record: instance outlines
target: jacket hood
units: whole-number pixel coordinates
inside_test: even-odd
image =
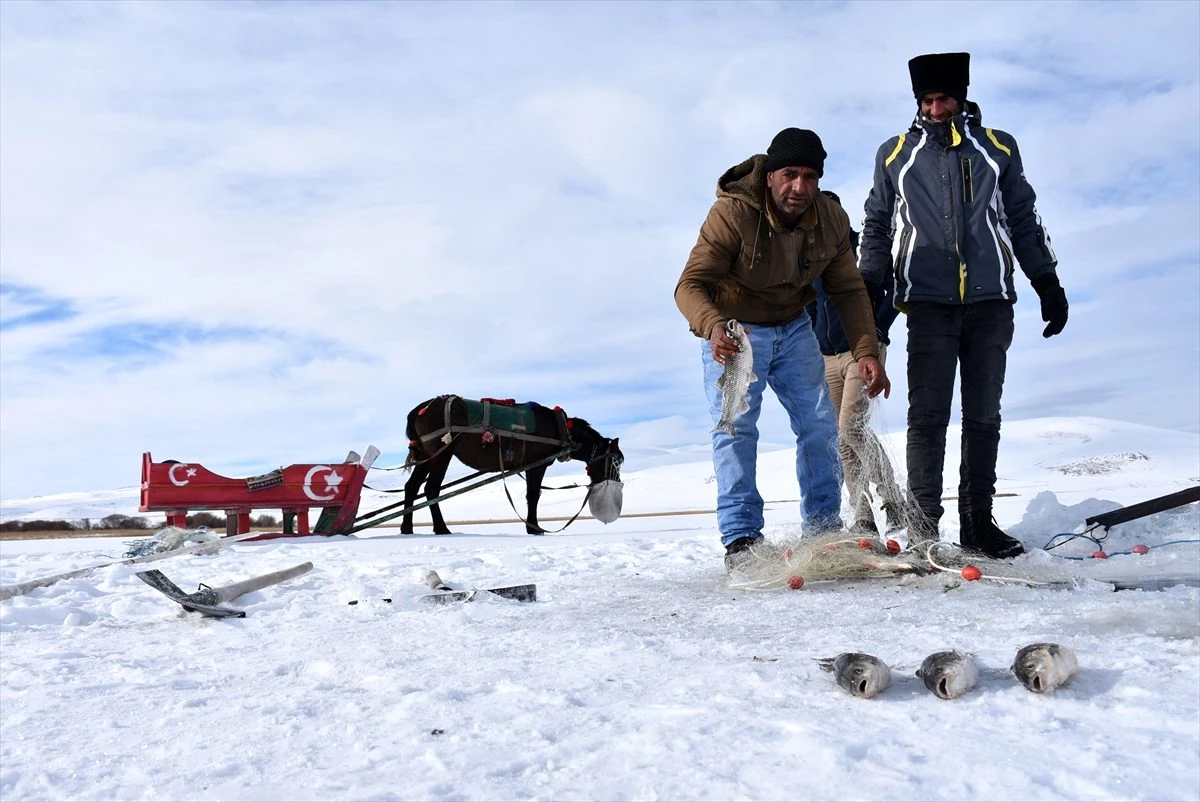
[[[760,217],[764,217],[774,230],[786,230],[778,218],[776,209],[767,205],[766,154],[757,154],[730,168],[718,180],[717,199],[728,198],[740,200],[759,213]],[[829,213],[817,211],[825,205],[834,206],[839,205],[818,192],[813,201],[802,214],[797,225],[808,228],[818,225],[822,215]]]
[[[762,211],[766,188],[765,154],[756,154],[725,171],[718,180],[717,197],[733,197],[744,201],[760,212]]]
[[[961,120],[962,126],[978,126],[982,124],[982,114],[978,104],[970,100],[966,100],[963,105],[963,109],[957,114],[950,118],[950,121]],[[920,131],[925,125],[936,126],[940,124],[923,119],[919,107],[910,127],[910,131]]]

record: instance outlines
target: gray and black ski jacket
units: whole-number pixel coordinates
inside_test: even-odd
[[[881,287],[890,272],[895,282],[895,304],[902,312],[912,300],[957,304],[999,299],[1015,301],[1014,257],[1030,280],[1055,271],[1057,260],[1035,207],[1036,194],[1025,178],[1016,139],[1004,131],[983,127],[978,106],[967,100],[964,110],[944,124],[917,117],[909,131],[887,140],[877,152],[872,191],[867,199],[859,252],[859,268],[866,282]]]

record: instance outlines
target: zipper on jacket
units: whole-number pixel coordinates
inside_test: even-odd
[[[963,185],[964,202],[955,202],[952,180],[948,188],[951,201],[950,212],[951,227],[954,244],[954,253],[958,263],[958,289],[960,302],[964,303],[967,291],[967,267],[963,258],[959,239],[960,219],[962,215],[962,206],[965,202],[966,184]],[[967,174],[965,170],[970,161],[965,158],[962,162],[964,169],[964,178]]]
[[[751,271],[761,260],[761,256],[758,249],[760,235],[763,222],[763,213],[760,209],[758,219],[756,223],[755,237],[752,250],[750,269]]]
[[[900,246],[893,264],[893,273],[898,282],[902,280],[902,267],[909,244],[913,232],[911,227],[905,227],[901,234]]]
[[[954,255],[957,261],[957,280],[959,299],[961,303],[965,300],[966,290],[966,266],[962,257],[958,232],[960,227],[961,203],[956,195],[955,188],[953,182],[954,174],[952,168],[954,161],[960,161],[960,168],[962,163],[948,148],[943,151],[945,177],[943,198],[945,205],[946,218],[948,221],[949,233]],[[961,140],[952,124],[951,129],[955,134],[955,145]]]
[[[799,274],[799,253],[798,255],[799,246],[796,239],[796,232],[794,229],[789,232],[790,246],[790,258],[791,264],[790,283],[794,283],[798,280]]]
[[[1011,278],[1014,273],[1014,260],[1013,255],[1003,239],[997,238],[1004,259],[1005,275],[1006,278]]]
[[[963,182],[963,187],[964,203],[974,203],[974,198],[972,164],[970,157],[961,159],[961,163]]]
[[[837,347],[834,342],[832,327],[832,319],[831,314],[837,314],[832,305],[832,300],[822,292],[823,297],[825,298],[824,309],[826,336],[827,343],[832,355],[837,353]]]

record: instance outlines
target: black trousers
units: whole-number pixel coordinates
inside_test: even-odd
[[[990,513],[996,481],[996,466],[1001,425],[1000,404],[1006,369],[1006,353],[1012,341],[1014,326],[1014,304],[1000,300],[958,305],[919,302],[910,304],[907,316],[909,404],[907,422],[907,462],[909,489],[919,507],[935,528],[944,511],[941,501],[947,430],[950,416],[956,370],[961,365],[962,428],[959,503],[960,513]]]

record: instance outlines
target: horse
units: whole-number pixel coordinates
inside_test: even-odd
[[[589,479],[589,499],[599,483],[613,479],[619,488],[620,468],[624,458],[616,438],[604,438],[585,419],[569,417],[557,407],[552,409],[533,402],[518,404],[511,399],[470,401],[455,395],[442,395],[421,403],[408,413],[406,431],[409,441],[409,455],[404,467],[412,467],[412,474],[404,487],[404,511],[400,533],[413,534],[412,507],[424,484],[424,495],[430,502],[438,498],[452,457],[481,473],[513,471],[525,473],[527,509],[526,530],[529,535],[546,533],[537,521],[537,509],[543,478],[552,459],[584,461]],[[435,534],[450,534],[437,503],[429,504]]]

